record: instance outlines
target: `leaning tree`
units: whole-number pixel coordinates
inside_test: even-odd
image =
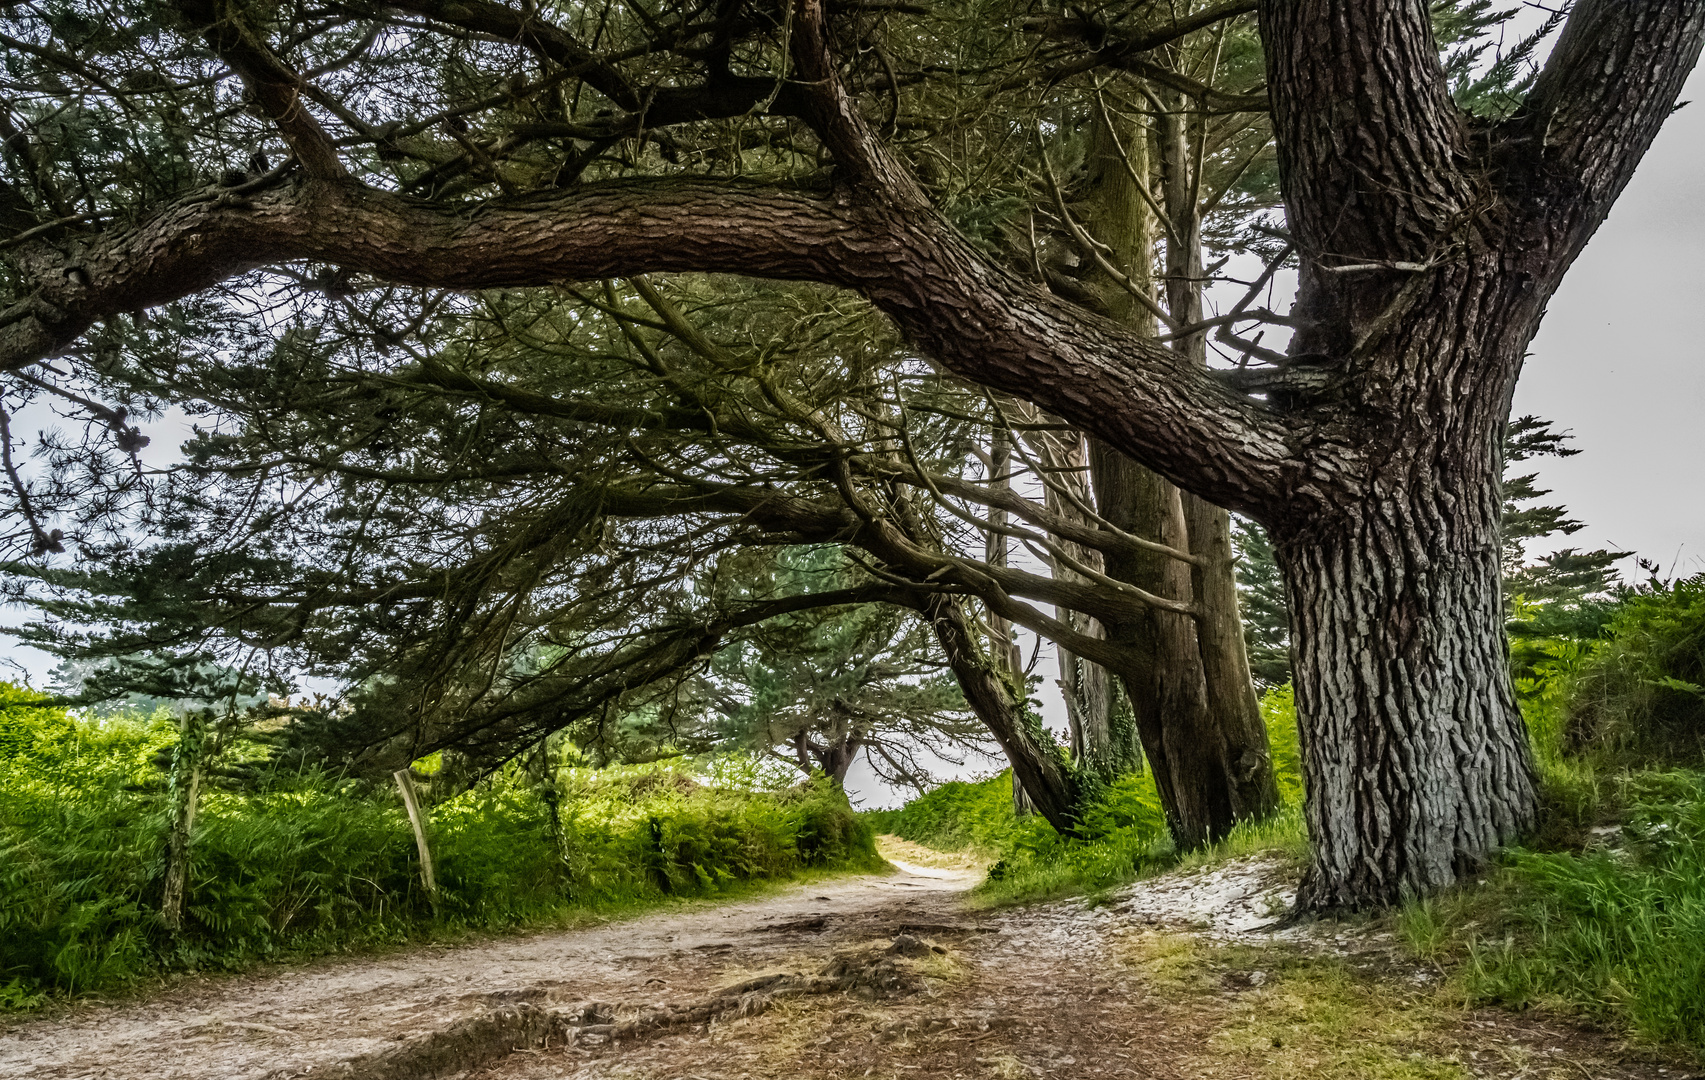
[[[1314,856],[1299,899],[1312,909],[1385,902],[1446,884],[1534,818],[1531,762],[1505,668],[1499,581],[1499,445],[1524,351],[1566,269],[1605,217],[1674,103],[1705,37],[1700,0],[1579,0],[1535,83],[1506,116],[1479,119],[1452,102],[1425,0],[1234,0],[1204,7],[1137,4],[1096,19],[1077,13],[807,0],[612,7],[453,0],[254,5],[225,0],[10,6],[5,16],[5,309],[0,314],[0,368],[40,384],[56,356],[97,368],[111,358],[83,345],[92,327],[220,289],[256,269],[318,263],[339,290],[377,281],[474,291],[675,270],[812,280],[861,292],[934,362],[1078,425],[1193,494],[1262,522],[1273,536],[1289,599]],[[1204,108],[1268,111],[1300,281],[1290,345],[1232,373],[1216,372],[1129,326],[1076,305],[975,242],[975,214],[952,202],[953,180],[902,105],[984,75],[976,43],[1011,38],[1016,24],[1047,82],[1110,68],[1147,69]],[[1266,85],[1230,98],[1160,60],[1185,34],[1257,12]],[[40,554],[63,546],[0,436],[27,538]],[[970,133],[1010,77],[981,101],[961,94],[956,123],[923,123],[945,145]],[[102,415],[120,446],[138,445],[130,418],[109,407]]]

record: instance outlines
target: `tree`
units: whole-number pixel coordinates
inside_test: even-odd
[[[1559,505],[1527,505],[1551,493],[1536,486],[1537,474],[1512,475],[1512,465],[1535,458],[1572,456],[1580,452],[1568,445],[1571,436],[1555,431],[1550,422],[1528,415],[1508,422],[1504,442],[1500,530],[1502,542],[1502,583],[1512,648],[1512,670],[1520,677],[1531,676],[1533,662],[1543,656],[1541,641],[1557,637],[1594,637],[1609,617],[1616,578],[1612,565],[1632,553],[1601,550],[1586,552],[1566,548],[1529,560],[1528,545],[1574,534],[1584,526]],[[1239,581],[1258,684],[1275,687],[1289,681],[1289,612],[1271,543],[1261,526],[1245,521],[1238,523]]]
[[[1261,526],[1249,520],[1237,520],[1234,533],[1234,543],[1238,554],[1237,577],[1242,596],[1241,608],[1249,641],[1250,659],[1254,679],[1259,689],[1266,690],[1291,682],[1289,613],[1285,597],[1284,582],[1275,558],[1271,541]]]
[[[701,271],[817,281],[863,293],[933,362],[1077,425],[1195,495],[1266,525],[1287,583],[1314,855],[1299,900],[1309,910],[1380,903],[1443,886],[1534,820],[1533,770],[1504,664],[1499,586],[1499,447],[1514,382],[1547,300],[1609,209],[1670,110],[1705,38],[1705,7],[1694,0],[1581,0],[1519,106],[1482,117],[1455,103],[1424,0],[1382,0],[1350,9],[1329,0],[1238,0],[1181,14],[1138,8],[1110,23],[1058,11],[1025,21],[1023,86],[1146,64],[1205,109],[1268,110],[1300,281],[1286,352],[1251,350],[1245,367],[1218,374],[1123,324],[1087,311],[976,245],[974,208],[959,208],[903,106],[969,88],[967,56],[1011,25],[1004,10],[925,13],[799,1],[779,11],[736,4],[644,14],[508,7],[488,0],[405,0],[386,9],[252,10],[226,0],[186,0],[176,6],[6,16],[39,108],[9,104],[4,220],[11,231],[0,367],[38,381],[50,356],[99,366],[97,324],[208,291],[256,268],[321,263],[334,292],[375,281],[466,290],[534,286],[650,272]],[[1254,8],[1264,49],[1265,83],[1230,95],[1154,62],[1157,49]],[[64,546],[10,467],[26,542],[43,554]],[[982,135],[969,109],[923,116],[936,142]],[[590,165],[655,149],[660,165],[603,181]],[[129,415],[102,405],[117,451],[137,445]],[[772,153],[768,167],[746,170],[745,146]]]
[[[987,733],[967,711],[962,694],[935,656],[927,625],[900,609],[878,603],[839,608],[816,608],[764,622],[717,654],[702,679],[721,745],[745,745],[795,764],[808,777],[818,772],[841,784],[858,755],[865,754],[874,772],[887,783],[924,792],[932,783],[931,764],[920,751],[953,764],[964,764],[967,751],[986,753],[994,748]],[[750,553],[740,579],[744,585],[778,576],[812,578],[811,586],[822,589],[824,576],[841,585],[853,584],[863,575],[835,565],[838,548]]]

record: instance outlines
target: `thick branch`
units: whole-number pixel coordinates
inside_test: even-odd
[[[1498,133],[1502,144],[1518,164],[1510,182],[1534,214],[1564,226],[1570,241],[1555,271],[1559,277],[1608,213],[1671,111],[1705,44],[1705,5],[1695,0],[1581,0],[1575,6],[1548,61],[1521,111]]]
[[[178,203],[137,227],[112,231],[86,245],[76,265],[38,273],[36,293],[0,316],[0,368],[15,368],[63,351],[96,320],[177,300],[254,268],[303,259],[327,262],[394,283],[460,289],[533,286],[661,271],[708,271],[836,284],[861,292],[892,317],[917,345],[960,376],[1020,396],[1089,431],[1219,504],[1250,512],[1310,493],[1279,420],[1164,348],[1017,279],[989,261],[932,214],[912,208],[853,204],[838,196],[728,181],[680,179],[610,182],[537,197],[487,202],[472,213],[348,185],[307,181],[242,198],[211,189]]]
[[[1474,185],[1458,164],[1466,158],[1463,116],[1453,104],[1435,46],[1427,0],[1261,0],[1260,27],[1267,60],[1270,100],[1289,227],[1305,257],[1422,261],[1474,199]]]

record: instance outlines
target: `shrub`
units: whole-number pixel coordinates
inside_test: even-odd
[[[440,888],[436,913],[421,889],[413,835],[395,790],[317,772],[260,775],[243,790],[206,791],[196,821],[184,929],[172,935],[159,922],[167,800],[158,760],[168,756],[177,731],[166,715],[82,721],[58,711],[22,708],[15,693],[0,710],[0,1007],[28,1007],[56,994],[114,987],[144,975],[177,969],[231,968],[268,958],[391,943],[446,927],[490,928],[558,920],[583,912],[647,905],[669,897],[711,895],[742,882],[787,877],[805,869],[878,866],[871,830],[827,782],[783,790],[702,784],[687,763],[559,771],[556,821],[533,779],[511,769],[430,808],[428,829]]]
[[[1705,761],[1705,574],[1667,584],[1654,582],[1628,595],[1611,619],[1605,637],[1570,666],[1564,694],[1563,736],[1569,749],[1628,762],[1695,764]]]

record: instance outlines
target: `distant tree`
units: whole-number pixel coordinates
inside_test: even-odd
[[[932,765],[964,765],[967,752],[999,752],[988,733],[969,710],[955,680],[939,657],[928,626],[914,614],[889,605],[864,604],[835,608],[817,608],[768,620],[715,655],[704,678],[703,696],[716,711],[715,725],[722,745],[745,745],[790,762],[808,776],[818,772],[841,784],[861,752],[882,781],[922,792],[933,784]],[[838,548],[778,554],[778,574],[814,577],[816,589],[824,587],[823,576],[855,581],[857,574],[835,573]],[[741,576],[748,581],[765,576],[755,567]]]
[[[1250,666],[1257,686],[1264,690],[1283,685],[1291,680],[1289,612],[1285,597],[1283,580],[1265,529],[1255,522],[1240,518],[1235,521],[1233,539],[1237,555],[1237,575],[1245,633],[1249,643]]]
[[[1592,603],[1607,598],[1619,581],[1613,565],[1634,553],[1600,549],[1589,552],[1570,547],[1532,557],[1529,549],[1540,543],[1575,534],[1585,526],[1562,505],[1534,505],[1552,491],[1536,487],[1537,473],[1510,476],[1510,465],[1531,459],[1572,457],[1582,452],[1570,445],[1572,435],[1556,431],[1551,422],[1528,414],[1510,422],[1505,445],[1504,511],[1502,516],[1503,576],[1506,605],[1513,627],[1526,632],[1548,628],[1589,632],[1575,636],[1590,636],[1605,617]]]

